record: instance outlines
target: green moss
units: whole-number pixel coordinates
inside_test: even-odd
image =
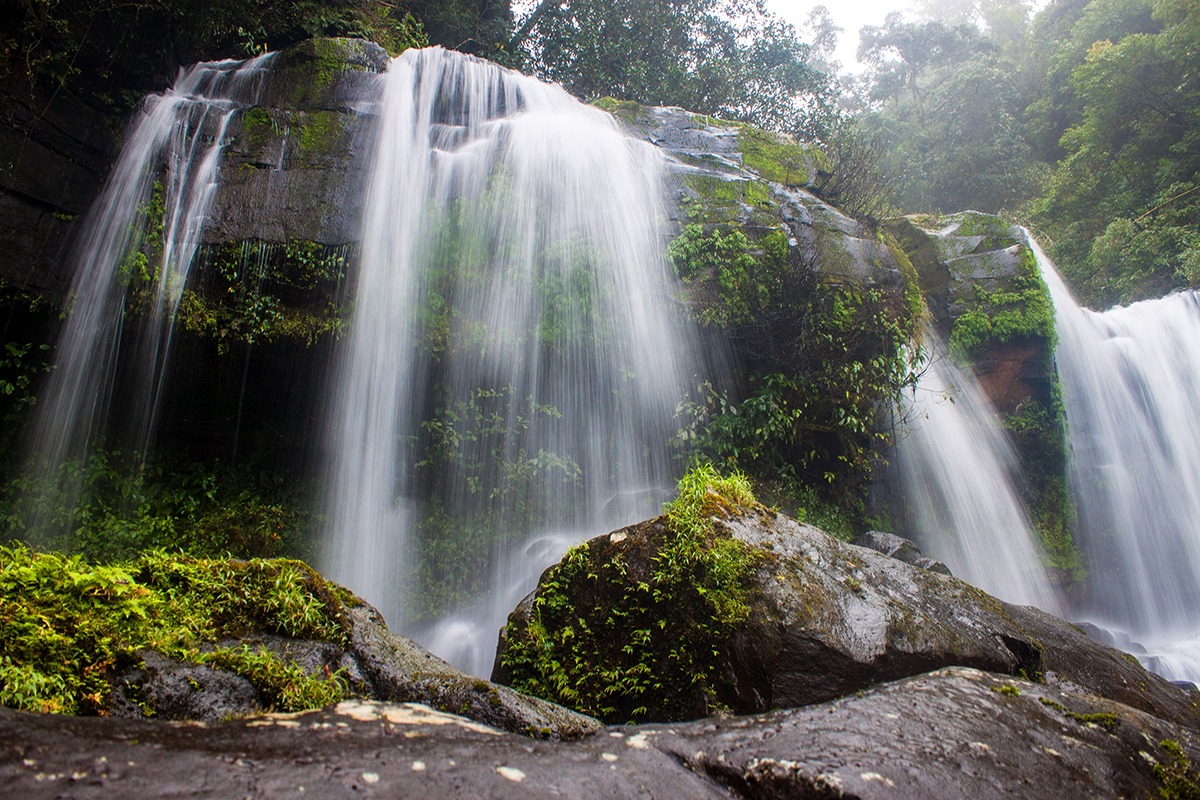
[[[246,148],[253,152],[261,150],[275,133],[276,128],[274,120],[269,111],[261,106],[256,106],[245,111],[241,116],[242,135]]]
[[[113,669],[138,663],[137,650],[150,648],[187,662],[212,663],[247,676],[269,696],[291,710],[320,704],[341,691],[334,678],[299,678],[298,667],[280,662],[274,656],[225,649],[201,654],[202,644],[257,631],[345,644],[339,604],[323,580],[305,564],[297,561],[198,559],[153,550],[133,561],[102,565],[89,564],[77,556],[34,552],[16,545],[0,548],[0,701],[13,708],[56,713],[100,713],[105,710]]]
[[[1164,800],[1200,800],[1200,774],[1193,766],[1180,744],[1174,740],[1164,740],[1159,743],[1164,757],[1153,767],[1153,772],[1160,785],[1156,796]]]
[[[598,540],[572,548],[560,563],[543,574],[527,626],[509,625],[501,659],[514,687],[613,722],[684,719],[704,715],[712,704],[718,703],[716,682],[726,640],[749,613],[747,602],[754,557],[746,546],[718,529],[712,519],[758,507],[744,476],[721,477],[710,465],[694,469],[681,480],[679,496],[666,506],[663,520],[627,534],[627,547],[641,549],[637,560],[626,559],[626,549],[609,546],[610,540]]]
[[[1081,713],[1071,711],[1062,704],[1047,697],[1038,698],[1042,704],[1057,711],[1064,716],[1082,725],[1097,725],[1110,733],[1120,726],[1120,719],[1115,713],[1107,712]]]
[[[990,292],[977,285],[975,299],[967,310],[955,320],[950,337],[950,344],[953,351],[961,357],[971,358],[979,355],[989,346],[1025,337],[1036,337],[1045,342],[1048,350],[1052,352],[1056,342],[1054,308],[1047,286],[1042,278],[1032,251],[1023,244],[1020,249],[1018,270],[1010,288],[1004,291]]]
[[[335,111],[314,111],[305,113],[301,116],[298,128],[297,141],[301,153],[314,154],[323,154],[331,152],[343,142],[343,114]]]
[[[747,125],[738,125],[739,147],[742,152],[744,165],[758,173],[763,179],[789,186],[804,186],[810,182],[809,168],[810,162],[816,160],[815,151],[778,135]]]
[[[644,112],[643,106],[635,101],[621,100],[609,97],[595,99],[592,104],[598,108],[616,117],[623,122],[631,125],[637,122]]]
[[[1001,684],[1001,685],[989,687],[991,691],[1002,695],[1016,697],[1020,696],[1021,692],[1017,686],[1010,684]]]

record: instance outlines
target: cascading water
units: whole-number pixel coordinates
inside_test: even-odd
[[[554,87],[476,59],[432,48],[395,58],[385,76],[376,155],[368,196],[355,304],[332,404],[333,457],[328,476],[329,534],[325,570],[381,607],[388,619],[468,670],[484,673],[503,617],[569,543],[656,511],[672,481],[667,445],[677,402],[694,377],[693,335],[679,318],[664,254],[662,159],[649,145],[625,137],[611,118]]]
[[[946,563],[957,576],[1009,602],[1034,605],[1056,613],[1060,604],[1042,568],[1029,521],[1012,483],[1017,472],[1016,457],[998,421],[998,415],[969,371],[957,367],[933,332],[927,330],[925,339],[930,358],[919,382],[902,405],[903,430],[899,434],[895,455],[906,502],[911,534],[930,555]]]
[[[55,351],[56,365],[40,397],[32,440],[34,467],[53,479],[66,460],[84,455],[94,435],[105,425],[123,331],[128,286],[139,277],[151,290],[143,333],[134,354],[141,377],[138,396],[124,399],[121,410],[136,449],[146,449],[155,426],[174,318],[199,239],[199,234],[215,185],[215,177],[228,124],[235,111],[253,103],[272,55],[245,61],[205,62],[181,71],[172,90],[149,97],[131,125],[122,153],[85,222],[77,250],[69,313]],[[151,263],[141,248],[149,230],[162,227],[158,263]],[[44,519],[33,522],[34,532],[48,524]],[[69,499],[75,490],[63,485]]]
[[[1187,292],[1098,313],[1079,307],[1045,254],[1031,241],[1055,303],[1059,344],[1056,355],[1069,427],[1071,482],[1078,518],[1075,537],[1085,554],[1090,575],[1086,605],[1080,611],[1103,624],[1123,630],[1148,650],[1138,654],[1153,668],[1174,679],[1200,681],[1200,294]]]

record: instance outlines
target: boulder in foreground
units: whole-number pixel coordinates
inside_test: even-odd
[[[1046,798],[1193,796],[1199,789],[1192,763],[1200,754],[1194,734],[1125,706],[1048,686],[955,667],[881,686],[835,702],[760,716],[682,724],[610,728],[574,742],[533,741],[418,705],[348,701],[326,710],[205,725],[39,715],[0,709],[0,794],[27,798],[194,797],[342,797],[643,798],[932,798],[974,800],[1016,796]]]

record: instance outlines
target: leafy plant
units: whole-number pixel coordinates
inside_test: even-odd
[[[744,475],[721,476],[711,465],[704,465],[691,470],[680,482],[678,495],[656,522],[623,531],[627,545],[615,548],[609,536],[572,548],[560,563],[547,571],[540,582],[527,624],[508,626],[501,661],[514,687],[613,722],[686,719],[704,715],[712,705],[720,705],[718,676],[726,639],[748,615],[749,582],[755,559],[746,546],[722,530],[713,519],[759,509]]]
[[[87,459],[67,461],[55,475],[25,473],[9,480],[0,490],[0,530],[15,539],[38,535],[41,545],[100,561],[118,561],[133,558],[144,549],[169,548],[201,556],[232,554],[241,557],[268,557],[299,551],[318,520],[304,497],[276,474],[226,466],[218,462],[204,464],[163,458],[148,460],[136,454],[130,458],[115,450],[97,449]]]
[[[96,565],[75,556],[35,552],[20,545],[0,548],[0,674],[0,703],[20,709],[57,713],[104,713],[113,671],[138,662],[137,650],[149,648],[186,661],[213,664],[247,676],[275,706],[292,711],[324,704],[338,698],[342,689],[337,676],[307,676],[298,666],[261,651],[223,649],[201,652],[203,644],[258,631],[343,643],[346,635],[339,616],[341,605],[325,582],[304,563],[291,561],[199,559],[153,551],[127,562]]]

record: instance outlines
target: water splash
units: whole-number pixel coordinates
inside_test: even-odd
[[[124,335],[127,288],[138,276],[152,289],[133,358],[142,377],[135,397],[123,397],[119,410],[138,450],[146,450],[157,420],[174,318],[199,239],[199,233],[215,188],[215,178],[227,127],[234,112],[254,101],[272,56],[268,54],[249,61],[204,62],[181,71],[172,90],[148,97],[130,126],[121,155],[86,218],[76,252],[68,315],[55,350],[55,366],[40,398],[31,441],[35,470],[54,477],[67,460],[85,455],[94,437],[108,424],[112,389]],[[60,485],[69,506],[78,489]],[[47,519],[33,523],[35,534],[46,534]],[[148,262],[146,252],[157,252],[158,263]]]
[[[561,554],[560,549],[522,556],[528,537],[572,542],[656,511],[672,484],[668,444],[676,402],[695,374],[694,336],[681,320],[666,262],[661,158],[649,145],[628,139],[609,116],[550,86],[492,64],[436,49],[407,52],[393,61],[385,78],[377,148],[368,195],[355,306],[332,403],[333,458],[328,473],[329,532],[325,571],[380,606],[391,623],[427,641],[444,637],[440,620],[454,618],[459,638],[486,637],[486,647],[466,642],[442,647],[460,653],[459,666],[482,673],[491,663],[469,653],[489,652],[516,585],[532,588],[532,575]]]
[[[1047,578],[1024,507],[1014,487],[1018,461],[993,409],[972,373],[956,366],[932,331],[926,331],[926,349],[932,356],[919,382],[903,403],[902,416],[906,423],[897,443],[896,457],[912,529],[910,533],[930,555],[946,563],[957,576],[1009,602],[1034,605],[1057,614],[1061,604]]]
[[[1191,291],[1098,313],[1079,306],[1044,253],[1031,242],[1055,304],[1059,343],[1056,355],[1069,427],[1071,484],[1078,515],[1075,537],[1086,557],[1090,576],[1083,613],[1131,635],[1159,657],[1153,662],[1175,679],[1200,680],[1200,518],[1200,295]]]

